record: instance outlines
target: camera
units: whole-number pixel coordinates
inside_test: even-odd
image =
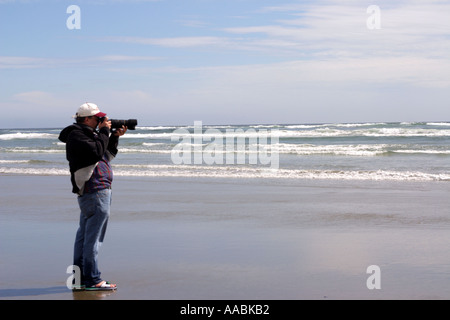
[[[129,130],[135,130],[137,125],[137,121],[138,120],[134,119],[123,120],[113,119],[108,120],[111,121],[111,129],[115,129],[122,128],[122,126],[126,126]],[[100,122],[102,122],[106,119],[104,118],[100,118]]]
[[[135,128],[137,125],[137,120],[135,119],[121,120],[115,119],[111,119],[111,128],[113,129],[122,128],[122,126],[126,126],[129,130],[135,130]]]

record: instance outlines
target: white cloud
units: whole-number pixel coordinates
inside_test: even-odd
[[[177,21],[177,22],[186,27],[199,28],[203,28],[209,26],[207,25],[211,25],[209,23],[201,20],[195,19],[183,19],[185,20],[181,20]]]
[[[223,45],[224,39],[219,37],[203,36],[199,36],[195,37],[184,37],[162,38],[156,38],[134,37],[108,37],[100,39],[99,41],[101,41],[127,43],[147,45],[151,45],[174,48],[201,47],[210,46]]]
[[[319,101],[330,103],[339,101],[345,105],[345,99],[350,105],[352,100],[351,96],[356,96],[364,92],[372,92],[366,96],[373,95],[382,95],[382,90],[377,94],[377,88],[384,87],[410,88],[411,91],[419,92],[423,89],[427,90],[431,88],[450,88],[450,62],[443,60],[439,61],[421,58],[398,58],[394,57],[389,59],[348,59],[337,62],[333,60],[307,61],[303,60],[261,65],[205,68],[191,69],[192,73],[201,74],[200,80],[184,92],[189,98],[183,100],[193,102],[191,106],[204,105],[238,106],[247,105],[272,107],[278,105],[293,107],[297,104],[308,102],[314,104]],[[340,92],[340,96],[327,96],[326,92]],[[395,95],[395,91],[390,91],[389,96]]]
[[[435,1],[417,1],[392,3],[381,0],[381,30],[368,30],[366,22],[370,16],[367,12],[368,2],[354,1],[339,2],[330,0],[307,4],[290,4],[264,8],[264,12],[286,12],[286,18],[272,21],[268,24],[256,24],[221,28],[219,33],[214,36],[164,37],[158,38],[134,37],[106,37],[99,40],[102,41],[148,45],[174,49],[185,49],[196,48],[222,50],[229,52],[250,51],[259,51],[273,57],[290,57],[294,60],[300,58],[316,59],[329,58],[366,57],[373,56],[384,57],[410,55],[425,57],[432,56],[446,59],[450,48],[450,39],[447,34],[450,29],[450,3]]]
[[[137,56],[117,55],[106,55],[104,56],[96,57],[94,58],[86,59],[86,61],[90,61],[109,62],[131,62],[148,61],[159,60],[160,58],[159,57],[145,56]]]
[[[45,65],[49,62],[48,59],[41,58],[27,57],[2,56],[0,56],[0,69],[15,69],[34,68],[40,66]]]
[[[433,47],[433,54],[445,58],[450,48],[450,40],[448,36],[448,30],[450,30],[450,3],[439,3],[431,4],[422,2],[416,3],[403,3],[394,7],[392,5],[381,6],[381,30],[367,30],[366,22],[370,15],[366,13],[367,6],[354,1],[349,1],[350,5],[345,3],[322,5],[288,5],[266,8],[267,11],[289,11],[293,19],[278,20],[278,24],[224,28],[225,32],[269,39],[288,41],[291,45],[291,49],[295,48],[299,52],[307,52],[311,59],[325,55],[338,58],[342,55],[351,56],[366,56],[391,54],[398,55],[409,55],[414,54],[422,56],[430,55],[430,47]]]
[[[18,69],[41,68],[58,68],[68,66],[84,66],[87,64],[93,64],[98,65],[99,63],[108,64],[114,63],[137,62],[152,61],[161,59],[160,57],[146,56],[111,55],[104,55],[104,56],[80,58],[45,58],[27,57],[5,56],[0,56],[0,69]]]
[[[19,102],[37,106],[56,106],[61,104],[62,100],[57,98],[52,94],[48,92],[40,91],[30,91],[28,92],[24,92],[13,95],[13,100]]]
[[[15,112],[9,112],[7,117],[0,120],[0,127],[11,127],[22,128],[27,127],[31,128],[38,127],[54,127],[61,126],[65,123],[74,120],[70,117],[75,113],[76,109],[69,97],[63,97],[47,91],[34,90],[17,93],[9,97],[4,97],[0,103],[0,110],[12,110]]]

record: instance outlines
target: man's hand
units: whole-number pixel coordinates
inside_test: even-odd
[[[127,127],[126,126],[122,126],[122,128],[118,128],[114,134],[115,136],[119,137],[125,134],[127,130]]]
[[[111,129],[111,121],[107,118],[109,117],[105,117],[103,122],[102,122],[98,124],[98,128],[99,130],[104,127],[106,127],[110,129]]]

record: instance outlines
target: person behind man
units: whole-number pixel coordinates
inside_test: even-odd
[[[90,103],[85,103],[79,107],[75,117],[77,122],[62,130],[58,139],[66,144],[66,157],[69,163],[72,187],[72,192],[78,194],[78,201],[81,212],[78,229],[76,235],[74,247],[74,265],[79,267],[81,272],[81,287],[75,289],[98,290],[115,290],[117,286],[102,279],[98,266],[98,249],[104,238],[109,217],[111,200],[111,186],[113,178],[113,173],[110,162],[117,154],[118,139],[128,130],[125,126],[111,133],[111,123],[105,113],[101,112],[96,104]]]

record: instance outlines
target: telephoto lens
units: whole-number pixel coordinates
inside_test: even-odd
[[[129,130],[135,130],[135,129],[137,125],[137,120],[135,119],[121,120],[115,119],[111,119],[111,128],[115,129],[120,128],[122,128],[122,126],[126,126]]]

